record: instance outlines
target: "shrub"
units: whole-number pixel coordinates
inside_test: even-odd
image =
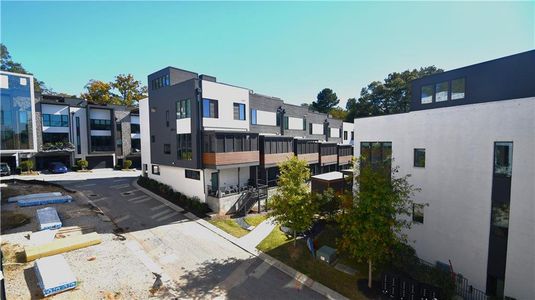
[[[88,166],[88,162],[87,160],[83,160],[81,159],[76,162],[76,163],[78,167],[82,170],[85,170]]]
[[[29,172],[33,169],[33,165],[34,165],[32,160],[25,160],[20,163],[21,170],[27,170],[25,171]]]
[[[138,179],[137,183],[141,186],[181,207],[187,211],[191,212],[199,217],[205,217],[207,213],[211,211],[206,203],[201,203],[201,200],[197,197],[190,198],[180,193],[175,191],[170,187],[157,181],[141,175]]]
[[[132,161],[130,160],[124,160],[123,164],[123,168],[126,169],[130,169],[130,168],[132,165]]]

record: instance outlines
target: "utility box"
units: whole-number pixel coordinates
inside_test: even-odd
[[[329,264],[332,264],[336,258],[336,249],[323,245],[318,251],[317,249],[316,255],[317,259],[318,259],[325,262]]]

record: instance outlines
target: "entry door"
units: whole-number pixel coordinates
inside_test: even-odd
[[[211,182],[212,190],[217,191],[219,188],[219,172],[215,172],[211,174]]]

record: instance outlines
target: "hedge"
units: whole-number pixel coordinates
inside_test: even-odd
[[[211,212],[211,210],[206,203],[202,203],[198,197],[189,197],[179,192],[174,191],[171,187],[165,184],[159,182],[155,180],[140,175],[137,181],[139,185],[164,198],[201,218],[205,218],[207,213]]]

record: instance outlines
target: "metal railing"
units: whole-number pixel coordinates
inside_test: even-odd
[[[207,187],[208,195],[214,197],[221,198],[230,196],[238,194],[253,188],[253,186],[247,184],[245,185],[224,185],[217,188],[213,187],[211,186],[213,185],[207,185]]]

